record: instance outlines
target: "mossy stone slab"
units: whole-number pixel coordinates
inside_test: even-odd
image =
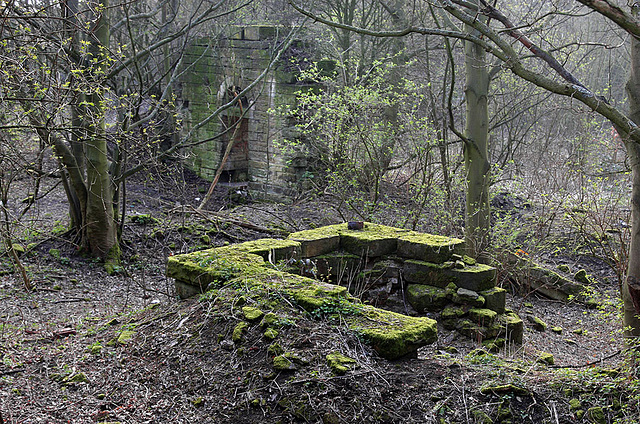
[[[412,317],[393,312],[380,309],[371,306],[365,305],[361,314],[345,316],[344,318],[349,328],[361,334],[371,345],[381,357],[392,360],[397,359],[415,352],[420,347],[434,343],[437,338],[437,321],[426,317]]]
[[[444,288],[453,281],[447,272],[452,266],[452,263],[438,264],[415,260],[407,260],[404,262],[403,273],[404,279],[410,283],[422,284],[427,285]]]
[[[254,254],[261,256],[265,260],[274,262],[300,257],[301,243],[293,240],[272,239],[266,238],[222,247],[218,248],[218,252],[242,252]]]
[[[497,273],[496,268],[483,264],[478,264],[471,266],[466,266],[463,268],[454,268],[446,270],[446,274],[451,276],[455,284],[459,287],[478,292],[495,287]]]
[[[418,284],[410,284],[407,288],[407,300],[412,307],[419,313],[423,313],[427,311],[438,311],[443,309],[449,302],[452,293],[446,289],[438,287]]]
[[[363,230],[345,230],[340,232],[340,244],[343,249],[355,255],[362,257],[378,257],[396,252],[398,237],[409,231],[387,226],[369,223],[365,223]]]
[[[461,255],[464,251],[464,241],[460,239],[436,235],[414,232],[398,237],[397,252],[401,257],[440,264],[450,260],[453,254]]]
[[[472,307],[479,308],[483,307],[485,303],[485,298],[477,293],[477,292],[463,288],[458,288],[456,292],[453,294],[452,299],[453,303]]]
[[[528,287],[533,291],[555,300],[564,301],[574,298],[581,302],[586,302],[590,298],[580,295],[586,291],[585,285],[579,283],[571,280],[549,269],[543,267],[529,259],[515,255],[511,255],[506,258],[515,266],[511,270],[512,275],[517,278],[518,282],[524,287]]]
[[[474,322],[480,325],[487,326],[493,324],[498,314],[494,311],[490,309],[484,308],[473,308],[469,310],[469,318]]]
[[[347,229],[347,224],[339,224],[291,233],[288,237],[289,240],[295,241],[301,243],[301,252],[300,254],[302,258],[308,258],[323,255],[339,249],[340,245],[340,232]]]
[[[467,265],[463,268],[455,268],[453,263],[449,262],[438,264],[410,259],[405,261],[404,266],[404,276],[405,280],[412,283],[425,284],[440,287],[446,287],[449,283],[453,282],[456,286],[477,292],[495,287],[496,275],[496,269],[485,264]]]
[[[495,287],[481,292],[480,293],[485,299],[485,303],[484,307],[494,311],[502,315],[505,311],[506,299],[506,290],[499,287]]]
[[[180,283],[176,285],[179,295],[188,297],[196,293],[203,293],[214,282],[220,284],[246,273],[251,268],[264,268],[264,259],[260,256],[254,254],[229,250],[219,250],[223,248],[216,248],[185,254],[168,257],[166,272],[168,277],[173,278]]]
[[[327,362],[332,371],[337,375],[342,375],[346,374],[350,370],[356,368],[359,366],[356,360],[352,358],[348,357],[337,352],[332,352],[334,353],[327,354],[326,357]]]
[[[325,283],[314,280],[310,280],[314,282],[306,287],[294,288],[288,290],[296,302],[303,308],[309,312],[311,312],[323,306],[328,298],[346,298],[348,293],[347,287]]]

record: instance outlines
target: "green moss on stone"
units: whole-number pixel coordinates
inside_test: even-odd
[[[467,314],[467,311],[463,308],[459,306],[449,306],[445,308],[441,312],[440,316],[442,320],[456,319],[462,317]]]
[[[245,306],[243,307],[242,308],[242,312],[245,319],[249,321],[256,321],[263,317],[264,313],[263,311],[258,308],[249,306]]]
[[[71,375],[64,379],[64,382],[68,384],[81,383],[89,383],[90,381],[87,376],[83,373],[79,372]]]
[[[349,328],[360,333],[373,347],[379,355],[387,359],[396,359],[414,352],[420,347],[433,343],[437,338],[437,324],[435,320],[424,317],[411,317],[393,312],[379,309],[369,306],[364,306],[362,315],[344,317]]]
[[[601,407],[592,407],[587,410],[587,418],[588,418],[590,422],[597,424],[606,424],[607,422],[604,411],[605,410]]]
[[[439,264],[411,259],[404,262],[403,275],[405,280],[411,283],[421,284],[445,288],[452,282],[451,276],[447,274],[447,270],[451,269],[454,263],[447,263]]]
[[[480,325],[486,326],[492,324],[495,320],[498,314],[494,311],[489,309],[483,308],[473,308],[469,310],[469,318],[474,322]]]
[[[582,404],[580,400],[575,398],[571,399],[569,401],[570,410],[574,411],[582,408]]]
[[[530,323],[531,323],[533,328],[538,331],[542,332],[546,331],[546,330],[548,326],[543,320],[538,317],[534,316],[528,316],[527,318]]]
[[[503,338],[497,338],[493,339],[490,339],[482,341],[482,345],[490,352],[494,353],[499,352],[499,350],[505,346],[506,342],[507,341]]]
[[[403,230],[396,228],[370,223],[365,223],[365,227],[361,230],[346,230],[340,232],[340,244],[342,248],[351,253],[363,257],[377,257],[393,253],[397,249],[398,236],[407,232],[409,230]]]
[[[273,328],[270,327],[266,329],[263,334],[265,338],[269,340],[273,340],[277,338],[278,334],[279,334],[278,331]]]
[[[297,258],[301,249],[301,244],[295,240],[269,239],[260,239],[237,244],[231,245],[218,248],[218,252],[223,253],[227,252],[232,253],[238,252],[260,255],[263,259],[274,263],[281,260],[286,260],[295,257]]]
[[[249,323],[245,321],[240,321],[235,327],[232,334],[232,339],[234,343],[239,344],[243,341],[244,335],[246,331],[249,327]]]
[[[304,288],[289,289],[289,291],[296,302],[306,310],[311,312],[325,305],[328,298],[345,298],[348,292],[346,287],[317,282]]]
[[[537,359],[536,358],[536,362],[547,365],[553,365],[554,363],[554,355],[546,352],[541,352]]]
[[[272,356],[276,356],[281,355],[284,353],[284,349],[282,347],[279,343],[272,343],[267,349],[268,354]]]
[[[426,311],[439,311],[449,302],[450,296],[449,292],[445,289],[433,286],[417,284],[410,284],[407,289],[407,300],[416,311],[423,314]]]
[[[499,321],[502,325],[508,340],[513,343],[522,344],[523,340],[524,328],[524,324],[521,318],[514,312],[511,311],[499,316]]]
[[[404,268],[404,276],[407,282],[430,285],[440,287],[445,287],[452,282],[458,287],[476,291],[487,290],[495,287],[496,269],[484,264],[478,264],[461,268],[454,268],[455,263],[451,263],[447,262],[439,264],[411,259],[405,261]]]
[[[271,327],[275,325],[278,321],[279,320],[278,315],[272,312],[268,312],[270,313],[265,314],[260,323],[260,327],[262,328]]]
[[[135,334],[135,331],[127,330],[123,330],[120,334],[117,339],[117,342],[121,344],[126,344],[131,341],[131,340]]]
[[[301,243],[301,258],[307,258],[322,255],[339,249],[340,245],[340,233],[347,230],[347,223],[327,226],[314,229],[301,231],[289,234],[288,239]]]
[[[279,371],[291,371],[296,369],[297,368],[293,361],[291,360],[287,357],[283,355],[278,355],[273,358],[273,368]]]
[[[506,297],[506,289],[495,287],[478,293],[485,298],[485,303],[484,307],[492,310],[502,315],[505,311]]]
[[[150,214],[136,214],[131,216],[130,217],[130,221],[137,224],[144,225],[156,225],[160,223],[160,221],[156,218],[155,218]]]
[[[436,235],[413,232],[409,233],[398,237],[398,254],[404,257],[417,260],[441,264],[451,259],[452,255],[456,254],[461,255],[464,250],[464,240]]]
[[[343,375],[347,373],[351,369],[357,368],[358,364],[356,360],[336,352],[326,355],[327,362],[329,366],[335,374],[339,375]]]
[[[264,271],[264,259],[260,256],[244,252],[230,251],[224,247],[211,249],[169,257],[167,263],[167,276],[185,284],[196,287],[200,292],[204,292],[212,283],[217,286],[243,274],[250,274],[252,270],[256,273]]]

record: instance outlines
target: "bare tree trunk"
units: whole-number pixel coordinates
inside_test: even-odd
[[[95,86],[88,96],[88,108],[91,115],[86,143],[87,175],[87,202],[85,216],[85,237],[84,241],[92,254],[106,260],[108,266],[111,261],[119,261],[120,252],[117,240],[117,228],[114,217],[112,186],[109,170],[107,147],[107,142],[101,81],[101,75],[106,68],[110,33],[108,18],[109,5],[107,0],[103,0],[98,11],[96,26],[91,35],[89,52],[93,59],[98,61],[96,67],[87,71],[93,73]]]
[[[465,45],[465,56],[466,84],[465,88],[466,112],[464,155],[467,187],[466,194],[465,229],[465,237],[468,254],[476,259],[486,249],[489,243],[490,216],[489,203],[489,174],[490,168],[488,158],[488,110],[487,103],[489,80],[488,71],[486,65],[484,48],[466,40]],[[474,32],[473,28],[467,26],[467,31]]]
[[[624,308],[624,316],[623,320],[625,336],[630,337],[640,337],[640,320],[638,316],[640,312],[640,145],[625,136],[626,148],[629,156],[633,175],[632,179],[631,212],[632,217],[631,240],[628,253],[629,259],[626,280],[621,289]],[[629,99],[629,116],[636,124],[640,124],[640,41],[635,37],[631,37],[631,68],[626,88]],[[636,6],[632,11],[634,16],[638,16],[640,12]]]

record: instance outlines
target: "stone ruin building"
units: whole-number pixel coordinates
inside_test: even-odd
[[[300,177],[306,169],[307,161],[303,156],[284,155],[278,145],[281,140],[295,137],[295,127],[272,112],[281,106],[295,104],[295,93],[302,88],[317,84],[298,81],[295,62],[300,56],[310,57],[303,42],[295,41],[284,53],[263,81],[218,118],[214,119],[199,128],[195,127],[221,105],[233,100],[235,95],[257,78],[268,67],[275,47],[286,35],[281,28],[266,26],[252,26],[234,29],[228,38],[202,38],[193,43],[186,52],[183,65],[185,69],[181,81],[181,96],[185,131],[195,131],[195,140],[203,142],[188,150],[187,165],[200,176],[209,180],[213,179],[230,139],[234,138],[235,144],[225,165],[221,181],[248,187],[255,196],[280,199],[294,194]],[[237,130],[231,130],[219,137],[226,127],[240,120]]]

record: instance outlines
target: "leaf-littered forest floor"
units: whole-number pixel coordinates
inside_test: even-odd
[[[209,184],[182,170],[167,174],[151,174],[154,179],[132,181],[127,191],[127,215],[149,214],[156,219],[127,220],[124,228],[123,265],[116,275],[108,275],[101,264],[78,254],[64,231],[68,222],[64,196],[58,188],[36,205],[15,235],[16,241],[31,249],[20,257],[37,289],[26,293],[6,254],[0,261],[0,423],[441,423],[637,423],[639,415],[637,380],[623,351],[616,285],[613,278],[595,261],[584,261],[583,267],[600,282],[595,291],[602,307],[590,310],[579,304],[553,301],[530,294],[509,294],[508,304],[526,320],[524,342],[493,353],[480,350],[481,344],[440,328],[438,343],[420,349],[417,357],[390,361],[381,358],[336,318],[310,316],[285,297],[236,286],[224,287],[199,298],[178,300],[164,270],[168,255],[264,237],[280,237],[288,231],[341,222],[344,218],[327,198],[305,199],[289,205],[249,202],[239,187],[219,186],[203,214],[194,211]],[[239,342],[232,342],[233,331],[243,318],[241,305],[255,306],[278,315],[278,336],[271,342],[257,323],[250,325]],[[332,371],[325,357],[335,351],[354,359],[358,364],[341,376]],[[284,351],[294,358],[291,370],[276,370],[272,358]],[[549,325],[543,333],[528,326],[527,315],[537,316]],[[536,362],[542,352],[553,354],[554,365]],[[391,215],[382,224],[393,225],[398,221]],[[501,282],[505,288],[513,289],[506,280]]]

